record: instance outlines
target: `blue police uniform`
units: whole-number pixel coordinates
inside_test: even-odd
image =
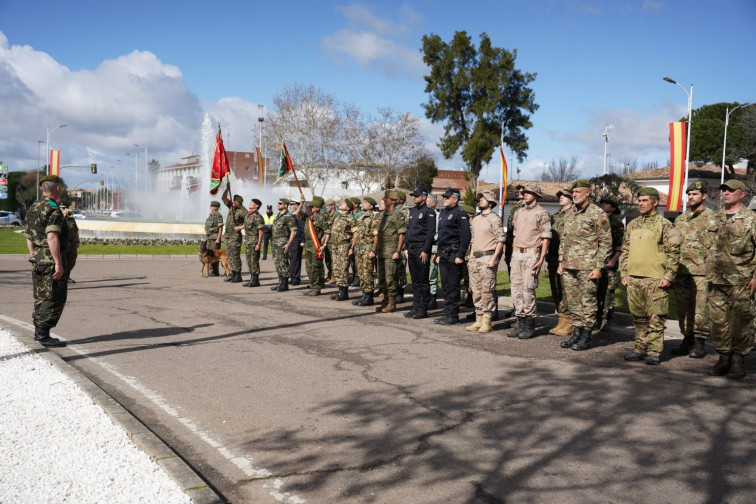
[[[436,227],[436,212],[424,204],[410,208],[405,244],[407,252],[409,269],[412,281],[413,306],[408,315],[413,318],[425,318],[430,300],[430,286],[429,277],[432,249]],[[424,264],[421,259],[421,253],[426,253],[428,258]],[[423,189],[420,193],[418,189],[411,195],[427,194]]]
[[[452,207],[445,207],[440,214],[438,226],[438,236],[437,255],[439,259],[439,268],[444,298],[444,316],[435,321],[443,325],[459,323],[460,291],[460,281],[462,276],[464,263],[460,264],[455,263],[456,257],[464,260],[471,238],[470,224],[467,214],[456,204]],[[445,196],[454,195],[458,196],[459,192],[451,192],[447,189]]]

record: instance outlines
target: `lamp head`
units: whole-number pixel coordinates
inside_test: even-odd
[[[663,77],[663,80],[673,84],[677,84],[678,83],[674,80],[668,77]]]

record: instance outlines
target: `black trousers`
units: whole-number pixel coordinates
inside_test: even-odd
[[[420,257],[422,251],[422,247],[412,248],[408,246],[407,250],[408,254],[408,265],[411,277],[413,300],[413,310],[421,309],[427,311],[428,306],[430,299],[430,284],[429,280],[430,268],[430,253],[427,261],[423,264]]]
[[[272,235],[272,231],[270,232],[269,233],[267,229],[265,229],[263,235],[263,245],[261,250],[262,254],[262,259],[267,259],[267,254],[268,248]]]
[[[444,315],[455,319],[459,317],[460,299],[460,283],[464,264],[455,264],[454,260],[457,254],[447,255],[439,255],[439,268],[444,298]]]
[[[290,264],[290,278],[289,278],[291,282],[301,282],[301,269],[303,248],[299,244],[296,239],[289,250]]]

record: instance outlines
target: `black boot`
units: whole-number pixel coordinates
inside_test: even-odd
[[[288,278],[284,276],[282,277],[281,278],[281,284],[278,289],[278,292],[284,292],[289,290]]]
[[[719,360],[715,365],[708,373],[708,375],[713,376],[723,376],[727,375],[730,371],[732,360],[732,354],[719,353]]]
[[[420,319],[427,318],[427,312],[424,308],[420,307],[414,313],[411,318],[414,319]]]
[[[735,353],[732,356],[731,363],[729,371],[726,376],[726,378],[735,380],[744,378],[746,373],[745,370],[745,361],[744,363],[745,356]]]
[[[356,275],[355,275],[350,285],[352,287],[359,287],[360,283],[360,280],[358,276]]]
[[[372,291],[364,293],[366,294],[364,300],[360,301],[359,306],[372,306],[375,304],[374,300],[374,296]]]
[[[530,339],[534,337],[535,333],[535,325],[536,317],[525,317],[524,322],[525,325],[523,330],[518,334],[518,339]]]
[[[591,341],[592,337],[590,328],[581,328],[581,334],[579,339],[576,343],[571,346],[572,350],[578,351],[582,351],[587,350],[591,348]]]
[[[690,358],[700,359],[706,356],[705,346],[705,338],[696,337],[694,347],[692,351],[688,354]]]
[[[233,271],[232,273],[230,282],[233,283],[240,283],[242,282],[241,273],[240,271]]]
[[[671,355],[680,356],[689,354],[693,348],[695,344],[695,340],[693,335],[685,335],[683,340],[680,345],[674,348],[670,351]]]
[[[577,327],[573,327],[573,333],[569,339],[561,342],[560,345],[561,348],[570,348],[577,343],[580,338],[581,334],[581,328]]]
[[[524,323],[525,317],[517,317],[516,324],[514,328],[508,332],[507,336],[511,338],[519,337],[520,333],[525,329],[525,321]]]
[[[235,272],[233,270],[230,275],[224,279],[224,282],[231,282],[234,280],[235,276]]]
[[[434,310],[438,308],[437,303],[437,294],[431,294],[428,306],[428,310]]]
[[[61,347],[66,346],[66,342],[64,342],[56,338],[50,337],[50,328],[35,326],[35,334],[34,339],[38,342],[45,347]]]
[[[352,304],[356,306],[362,306],[362,304],[361,304],[365,299],[367,295],[367,293],[363,291],[363,293],[361,297],[357,300],[352,301]]]
[[[418,309],[416,305],[413,302],[413,306],[412,306],[410,311],[406,312],[403,316],[406,318],[413,318],[413,316],[417,310]]]
[[[283,277],[279,275],[278,280],[278,284],[275,286],[270,288],[271,291],[277,291],[279,290],[281,286],[283,281]]]
[[[219,269],[219,263],[217,262],[212,264],[212,269],[210,275],[211,276],[215,277],[220,276]]]
[[[344,301],[349,299],[348,294],[348,286],[339,286],[338,289],[338,293],[331,296],[331,299],[337,301]]]
[[[401,303],[404,303],[404,292],[401,288],[397,294],[395,303],[396,302],[397,304]]]
[[[250,274],[250,280],[244,283],[243,284],[244,287],[251,287],[254,279],[254,275]]]

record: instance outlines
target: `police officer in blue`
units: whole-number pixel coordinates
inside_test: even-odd
[[[465,255],[471,240],[470,222],[466,213],[458,205],[460,198],[460,189],[448,187],[442,197],[444,201],[444,207],[440,213],[438,225],[438,239],[437,252],[433,259],[439,266],[444,298],[444,315],[434,321],[441,325],[453,325],[459,323],[460,289],[460,282],[465,261]]]
[[[414,207],[410,208],[405,243],[405,252],[411,277],[413,300],[412,310],[404,315],[408,318],[419,319],[426,318],[430,296],[430,287],[429,276],[432,253],[432,249],[436,227],[436,212],[426,205],[428,191],[418,186],[410,195],[414,198]]]

